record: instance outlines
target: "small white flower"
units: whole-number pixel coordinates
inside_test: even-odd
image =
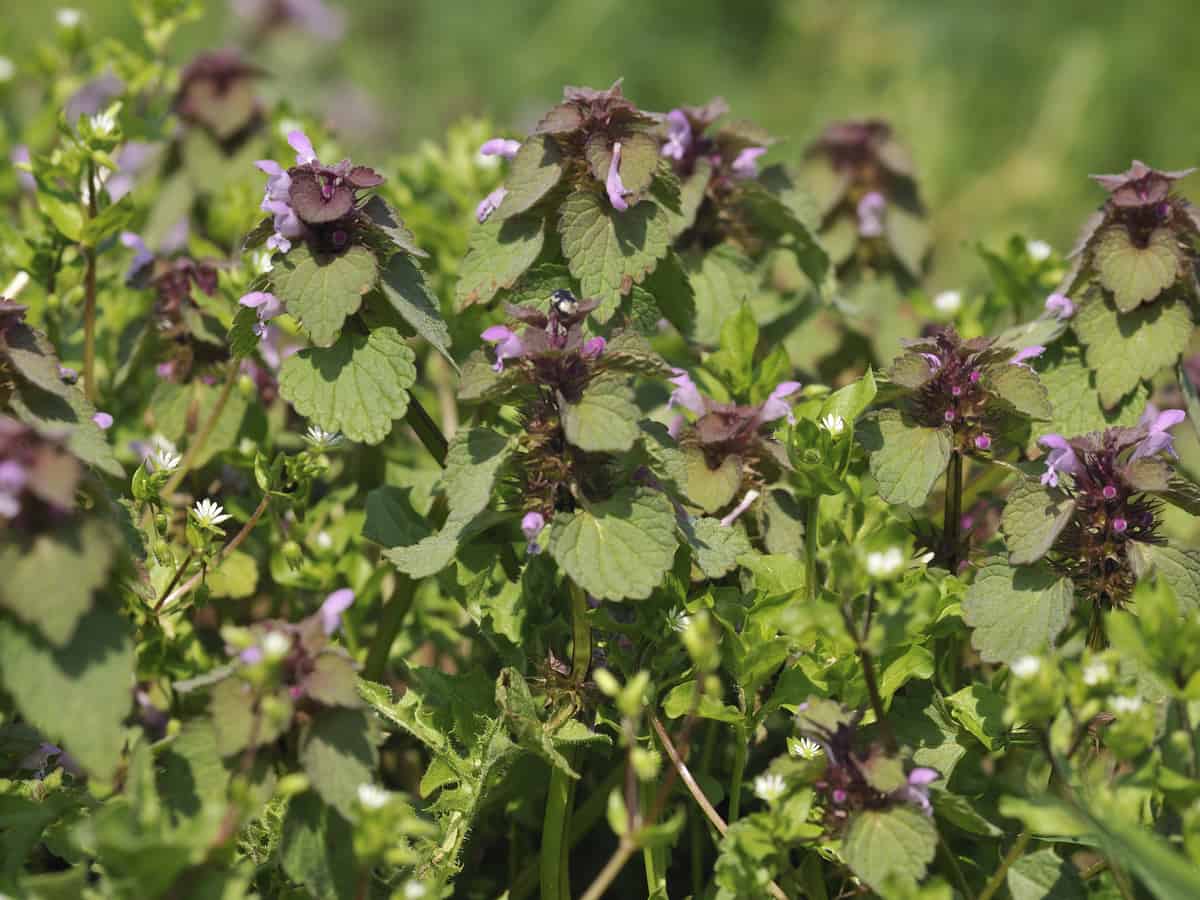
[[[933,303],[935,309],[944,314],[952,314],[957,312],[961,308],[962,302],[962,295],[960,291],[954,290],[949,290],[938,293],[934,298]]]
[[[1141,699],[1137,697],[1114,696],[1111,701],[1112,710],[1116,713],[1125,714],[1131,714],[1139,710],[1143,704]]]
[[[905,560],[904,555],[899,547],[891,547],[881,552],[875,551],[868,553],[866,563],[867,573],[873,577],[880,578],[887,578],[897,573],[903,567]]]
[[[391,795],[386,789],[370,783],[364,783],[359,785],[357,792],[359,802],[365,809],[376,810],[382,808],[389,802]]]
[[[773,803],[783,796],[786,790],[786,784],[782,776],[777,774],[764,774],[756,777],[754,781],[754,793],[765,802]]]
[[[1052,252],[1052,248],[1049,243],[1041,240],[1032,240],[1027,242],[1026,247],[1026,252],[1033,261],[1038,262],[1042,262],[1049,258]]]
[[[19,271],[13,278],[6,287],[0,290],[0,295],[12,300],[16,298],[29,284],[31,279],[29,273],[25,271]]]
[[[933,551],[929,551],[916,558],[916,562],[921,565],[927,565],[933,561],[935,557],[935,553]]]
[[[0,83],[6,83],[12,80],[15,74],[16,70],[15,66],[11,59],[5,56],[0,56]]]
[[[265,657],[272,660],[281,659],[287,655],[291,648],[292,641],[283,631],[272,630],[263,637],[261,644],[261,648]]]
[[[230,514],[225,514],[222,506],[210,499],[206,498],[196,503],[193,510],[194,515],[201,526],[215,526],[231,518]]]
[[[420,900],[428,895],[427,888],[422,884],[414,880],[410,880],[404,884],[403,892],[404,900]]]
[[[845,421],[843,417],[839,415],[831,413],[823,417],[820,421],[820,425],[834,437],[839,436],[845,429]]]
[[[82,14],[78,9],[72,8],[61,8],[56,13],[56,20],[59,26],[66,29],[73,29],[79,26],[82,21]]]
[[[323,550],[328,550],[332,548],[333,544],[333,540],[327,531],[322,530],[317,533],[315,537],[315,542],[318,547]]]
[[[1092,662],[1083,669],[1082,677],[1086,686],[1095,686],[1103,683],[1109,680],[1111,676],[1108,666],[1102,662]]]
[[[101,137],[108,136],[114,133],[116,129],[117,122],[115,109],[111,108],[102,112],[92,115],[89,119],[91,129],[94,134]]]
[[[788,743],[788,747],[789,751],[792,755],[804,760],[813,760],[823,754],[823,749],[819,743],[807,737],[802,737],[798,738],[789,738]]]
[[[151,440],[153,447],[149,459],[154,470],[169,472],[174,470],[180,465],[182,458],[174,444],[162,435],[155,435]]]
[[[1016,677],[1024,679],[1032,677],[1037,674],[1041,667],[1041,663],[1040,659],[1034,656],[1026,655],[1018,658],[1011,663],[1011,670]]]
[[[316,449],[321,450],[330,449],[339,445],[343,439],[340,433],[336,432],[328,432],[319,426],[314,424],[309,426],[306,435],[306,440]]]

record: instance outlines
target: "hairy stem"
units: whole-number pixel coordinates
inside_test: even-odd
[[[171,580],[163,591],[162,595],[156,604],[153,611],[156,614],[160,611],[167,598],[178,583],[187,567],[195,557],[195,550],[190,548],[182,563],[177,568]]]
[[[820,501],[820,495],[814,495],[808,503],[805,527],[805,554],[806,576],[805,587],[807,599],[811,602],[817,597],[817,558],[819,531]]]
[[[747,739],[741,728],[735,728],[735,737],[734,756],[729,789],[729,821],[735,821],[740,813],[740,801],[744,776],[748,755]]]
[[[257,524],[268,507],[270,500],[270,494],[265,494],[253,513],[238,533],[220,552],[209,569],[215,569],[231,555],[245,540]],[[207,570],[202,568],[180,587],[160,601],[155,610],[156,612],[172,604],[192,591],[202,580]]]
[[[957,573],[961,558],[962,485],[963,463],[962,455],[956,449],[951,455],[945,478],[944,539],[944,555],[951,573]]]
[[[220,416],[223,412],[237,378],[238,360],[231,360],[222,388],[212,408],[195,437],[189,444],[181,462],[164,487],[163,494],[169,496],[176,491],[210,437]]]
[[[568,579],[567,581],[570,598],[570,609],[572,636],[571,671],[572,681],[577,685],[583,685],[592,661],[591,630],[586,594],[578,585]]]
[[[849,608],[846,604],[842,604],[841,611],[847,632],[855,642],[857,651],[862,667],[871,705],[882,732],[887,749],[894,754],[898,748],[897,741],[886,711],[880,692],[872,654],[866,645],[875,606],[874,591],[869,594],[865,626],[861,631],[856,627]]]
[[[448,441],[436,423],[414,394],[410,393],[408,408],[405,417],[406,421],[414,431],[424,447],[439,465],[444,467],[448,450]]]
[[[570,817],[571,777],[555,766],[551,772],[545,807],[542,832],[542,844],[540,853],[541,891],[541,900],[570,900],[569,890],[564,894],[562,889],[564,884],[569,884],[567,867],[566,838]]]
[[[417,585],[411,579],[402,573],[397,572],[395,589],[391,598],[384,603],[378,628],[370,647],[363,671],[363,677],[369,681],[382,682],[386,674],[386,668],[392,646],[399,631],[412,606]]]
[[[1020,857],[1031,838],[1031,834],[1023,830],[1018,836],[1010,849],[979,895],[977,900],[989,900],[997,892],[1004,882],[1007,872],[1013,863]]]
[[[83,376],[85,395],[90,402],[94,402],[97,395],[97,387],[95,381],[96,279],[96,268],[97,262],[95,248],[88,243],[84,246],[85,266],[84,347]],[[96,216],[96,194],[95,163],[89,159],[87,174],[87,219],[90,220]]]

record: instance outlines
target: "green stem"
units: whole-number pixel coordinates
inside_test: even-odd
[[[819,531],[820,501],[820,495],[815,495],[809,500],[805,526],[806,597],[810,602],[816,599],[817,593],[817,558]]]
[[[153,609],[154,614],[158,614],[166,600],[181,579],[184,572],[195,556],[195,550],[191,548],[183,561],[177,568],[173,576]]]
[[[89,244],[84,246],[85,265],[84,350],[83,371],[84,391],[89,402],[94,402],[97,394],[95,378],[96,272],[96,253],[94,247]],[[95,163],[89,159],[87,175],[87,199],[86,217],[89,221],[96,216],[96,204]]]
[[[206,572],[215,570],[222,563],[244,542],[257,524],[268,507],[271,497],[269,493],[264,495],[249,519],[235,537],[223,548],[209,567],[203,567],[181,586],[161,600],[156,607],[156,611],[172,604],[192,591],[202,580],[205,576]]]
[[[410,393],[409,398],[409,404],[405,418],[425,448],[439,465],[444,467],[448,449],[448,442],[440,429],[428,412],[414,395]]]
[[[235,359],[230,361],[223,386],[209,414],[203,423],[194,440],[190,441],[182,461],[164,487],[163,494],[168,497],[177,489],[209,439],[227,403],[237,378],[239,362]]]
[[[382,682],[386,674],[386,669],[392,645],[413,603],[417,584],[404,574],[397,572],[395,589],[391,598],[384,604],[378,628],[370,647],[363,671],[363,677],[371,681]]]
[[[642,851],[646,878],[647,897],[653,895],[660,885],[660,881],[665,880],[665,869],[660,873],[658,863],[660,850],[650,846],[645,846]],[[653,798],[650,786],[645,782],[639,782],[640,803],[642,811],[643,821],[652,814],[652,804]]]
[[[571,794],[571,778],[561,768],[553,767],[551,773],[544,814],[540,855],[541,865],[541,900],[570,900],[569,891],[564,895],[562,888],[568,881],[566,858],[565,838],[569,824],[569,810]]]
[[[956,450],[952,452],[946,474],[944,521],[944,553],[951,573],[957,573],[961,557],[961,552],[962,484],[963,463],[961,454]]]
[[[570,598],[570,609],[572,636],[572,664],[571,673],[572,681],[577,685],[583,685],[592,661],[591,630],[586,594],[578,585],[568,579],[567,581]]]
[[[1023,831],[1018,836],[1009,851],[1001,862],[999,866],[985,885],[977,900],[989,900],[999,889],[1004,882],[1006,874],[1011,866],[1020,856],[1031,839],[1030,832]]]
[[[733,822],[738,818],[740,810],[740,800],[745,769],[748,757],[748,749],[746,737],[742,728],[735,726],[735,739],[734,756],[729,794],[729,807],[728,822]]]

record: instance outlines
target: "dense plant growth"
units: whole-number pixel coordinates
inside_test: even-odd
[[[412,156],[349,161],[321,125],[261,100],[265,71],[229,50],[170,65],[172,35],[196,13],[189,3],[136,2],[145,46],[106,43],[67,15],[30,84],[55,119],[5,117],[0,328],[0,892],[16,897],[602,898],[1184,898],[1200,896],[1200,571],[1195,333],[1200,215],[1176,184],[1190,173],[1134,164],[1123,174],[1094,176],[1105,195],[1068,256],[1022,238],[982,253],[991,286],[976,295],[922,291],[933,245],[912,159],[884,120],[834,122],[800,151],[733,117],[722,99],[660,112],[640,109],[621,87],[571,87],[522,135],[467,121]],[[263,34],[303,7],[283,4],[263,10]]]

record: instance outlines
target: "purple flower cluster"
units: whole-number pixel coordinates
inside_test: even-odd
[[[704,159],[713,165],[714,177],[732,177],[736,179],[750,179],[758,176],[758,160],[768,149],[765,143],[759,143],[734,133],[722,131],[714,136],[707,135],[706,131],[714,122],[729,111],[724,99],[716,98],[704,106],[673,108],[665,117],[666,137],[660,151],[663,156],[671,160],[674,168],[682,175],[689,175],[694,169],[697,161]]]
[[[20,421],[0,415],[0,531],[9,526],[34,531],[52,526],[64,519],[75,506],[75,493],[83,473],[77,461],[56,441],[48,439]]]
[[[1136,429],[1112,429],[1098,440],[1092,437],[1069,440],[1058,434],[1046,434],[1038,442],[1048,450],[1046,458],[1046,470],[1040,479],[1043,485],[1059,487],[1061,474],[1071,475],[1077,485],[1089,476],[1089,466],[1097,465],[1106,470],[1116,464],[1116,454],[1129,449],[1128,462],[1151,457],[1164,453],[1174,458],[1176,454],[1170,429],[1184,421],[1185,411],[1172,409],[1161,411],[1148,403]]]
[[[668,404],[670,408],[678,407],[689,410],[697,416],[697,430],[702,432],[707,430],[704,424],[710,415],[721,419],[723,423],[738,422],[737,431],[754,433],[764,426],[786,417],[791,424],[795,419],[788,399],[801,389],[801,383],[796,381],[784,381],[779,383],[761,404],[745,406],[727,403],[719,403],[702,394],[688,373],[681,369],[676,369],[669,380],[674,385]],[[672,432],[677,434],[684,424],[681,416],[672,426]]]
[[[907,353],[898,360],[892,371],[893,380],[903,386],[915,389],[910,408],[918,421],[928,427],[949,426],[955,434],[957,448],[961,451],[989,451],[993,447],[994,433],[1006,411],[1003,399],[993,392],[992,379],[998,367],[1013,365],[1033,371],[1030,361],[1042,355],[1046,347],[1036,345],[1017,350],[996,346],[988,339],[962,340],[952,328],[947,328],[931,337],[912,342]]]
[[[330,167],[320,162],[308,137],[302,131],[294,130],[288,134],[288,143],[296,153],[296,164],[288,169],[271,160],[260,160],[255,165],[269,177],[261,209],[273,216],[274,234],[267,240],[267,247],[287,254],[295,240],[307,236],[319,238],[335,253],[346,248],[353,237],[353,216],[359,201],[359,191],[377,187],[384,179],[369,167],[353,165],[348,159]]]

